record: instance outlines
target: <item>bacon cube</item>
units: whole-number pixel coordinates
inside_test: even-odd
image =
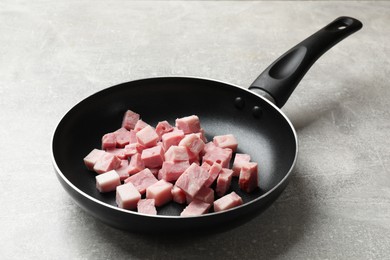
[[[140,213],[152,215],[157,215],[157,211],[155,205],[155,200],[153,199],[142,199],[138,201],[137,206],[137,211]]]
[[[210,151],[206,152],[206,153],[203,158],[203,161],[208,162],[206,163],[212,164],[215,162],[216,162],[222,165],[223,168],[229,168],[230,161],[232,156],[232,150],[228,148],[225,148],[215,147]]]
[[[106,149],[106,152],[109,153],[110,153],[116,156],[120,159],[122,159],[122,160],[127,158],[124,148],[109,148],[111,149]]]
[[[232,179],[233,173],[234,172],[230,169],[222,168],[222,169],[218,176],[217,181],[216,189],[215,189],[218,196],[223,196],[227,192],[230,187]]]
[[[199,200],[194,199],[181,213],[180,216],[187,217],[194,216],[198,216],[204,214],[208,212],[212,204]]]
[[[233,171],[233,176],[239,176],[242,166],[248,162],[250,162],[250,155],[246,154],[236,153],[233,163],[232,169]]]
[[[153,127],[152,127],[148,125],[136,133],[137,140],[140,145],[147,147],[152,147],[156,145],[159,139],[159,138]]]
[[[196,194],[203,186],[208,179],[209,177],[209,173],[204,169],[198,165],[194,163],[193,162],[186,170],[178,179],[175,184],[177,186],[183,190],[190,199],[192,199]]]
[[[195,134],[188,134],[180,141],[179,146],[183,146],[186,147],[189,152],[195,155],[198,155],[203,149],[205,145],[205,143]]]
[[[210,204],[213,203],[214,199],[214,190],[208,187],[203,186],[196,194],[194,198],[194,200],[200,200]]]
[[[89,171],[90,170],[93,171],[94,166],[97,161],[106,153],[104,150],[94,149],[83,159],[85,165]]]
[[[147,126],[151,126],[145,122],[144,121],[140,119],[141,120],[138,120],[134,128],[134,131],[137,132],[138,132]]]
[[[116,147],[122,148],[126,146],[126,145],[130,143],[131,135],[130,131],[129,131],[125,128],[122,127],[114,132],[116,136]]]
[[[135,174],[139,172],[144,169],[145,169],[145,165],[142,159],[141,160],[141,155],[138,153],[137,153],[133,155],[130,160],[129,165],[127,169],[128,174],[131,175]]]
[[[113,191],[115,190],[117,186],[121,185],[120,178],[118,174],[115,170],[112,170],[107,172],[96,176],[96,188],[102,193]]]
[[[184,134],[196,133],[200,132],[201,127],[200,126],[200,122],[198,116],[194,115],[189,116],[176,119],[175,123],[176,127],[184,132]]]
[[[171,191],[173,186],[173,184],[168,182],[164,180],[160,180],[155,183],[154,184],[149,186],[146,190],[146,198],[155,200],[155,205],[158,207],[163,205],[171,201],[172,199],[172,195]]]
[[[235,137],[231,134],[229,134],[225,135],[215,136],[213,139],[213,143],[217,146],[223,148],[230,148],[234,153],[237,149],[238,145],[238,143]]]
[[[121,160],[121,163],[119,167],[115,170],[116,172],[119,176],[120,177],[120,181],[124,181],[125,179],[129,177],[128,168],[129,163],[127,159],[125,160]]]
[[[163,134],[173,131],[173,126],[172,126],[166,121],[162,121],[158,123],[156,127],[156,132],[158,135],[161,140]]]
[[[122,122],[122,127],[126,128],[128,130],[134,129],[135,126],[140,117],[140,115],[130,110],[127,110],[124,115]]]
[[[120,159],[116,156],[112,154],[105,152],[105,154],[97,161],[96,162],[93,169],[94,169],[95,172],[99,174],[107,172],[111,170],[113,170],[119,167],[121,163],[121,159]]]
[[[248,193],[253,191],[259,186],[258,181],[258,164],[254,162],[249,162],[242,166],[242,168],[239,177],[239,186],[241,190],[248,192]]]
[[[243,204],[243,202],[242,198],[233,191],[233,192],[224,196],[214,201],[214,211],[217,212],[218,212],[230,209]]]
[[[211,165],[208,171],[209,175],[209,177],[207,181],[205,182],[204,186],[206,187],[210,187],[214,182],[217,178],[222,168],[221,164],[215,163],[213,163],[212,167]]]
[[[175,163],[170,161],[164,161],[162,165],[161,172],[161,178],[169,182],[172,182],[177,180],[181,175],[190,165],[188,161],[178,162]]]
[[[145,167],[153,168],[157,168],[162,166],[164,159],[164,152],[162,147],[160,146],[153,146],[155,147],[148,148],[142,151],[141,158],[145,165]]]
[[[139,144],[135,143],[131,143],[127,145],[123,148],[124,150],[124,154],[126,157],[130,157],[139,152],[137,150],[137,145]]]
[[[165,153],[165,161],[176,162],[184,161],[188,161],[189,160],[189,156],[185,147],[181,146],[171,146]]]
[[[161,138],[163,145],[165,151],[166,151],[172,146],[177,146],[184,137],[184,132],[181,130],[174,130],[171,132],[163,134]]]
[[[144,194],[147,188],[152,185],[158,181],[156,178],[149,169],[145,169],[127,178],[124,182],[126,183],[131,182],[137,189],[140,193],[140,194]]]
[[[102,149],[111,149],[116,147],[116,134],[114,133],[106,133],[102,138]]]
[[[125,209],[136,209],[138,201],[141,199],[141,195],[131,182],[117,186],[116,189],[116,202],[118,206],[119,207]]]
[[[186,195],[184,191],[175,185],[174,185],[171,191],[172,195],[173,201],[177,202],[175,203],[184,204],[186,201]]]

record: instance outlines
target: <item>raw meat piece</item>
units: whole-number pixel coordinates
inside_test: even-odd
[[[225,148],[215,147],[210,151],[206,152],[206,153],[203,157],[203,161],[208,162],[206,163],[212,164],[215,162],[216,162],[222,165],[223,168],[229,168],[229,164],[232,156],[232,150],[228,148]]]
[[[124,148],[124,154],[126,157],[130,157],[139,152],[137,150],[137,146],[138,144],[136,143],[131,143],[127,145]]]
[[[134,129],[135,126],[140,117],[139,114],[136,113],[128,109],[124,115],[122,123],[122,127],[126,128],[128,130]]]
[[[214,202],[214,211],[217,212],[229,209],[243,204],[242,198],[233,191],[233,192],[222,197],[215,201]]]
[[[116,156],[112,154],[105,152],[105,154],[95,163],[94,168],[93,168],[95,172],[99,174],[107,172],[111,170],[113,170],[119,167],[121,163],[121,159],[120,159]]]
[[[210,170],[211,165],[206,162],[202,162],[201,167],[208,171]]]
[[[152,215],[157,215],[157,211],[155,207],[155,200],[153,199],[142,199],[138,201],[137,206],[137,210],[140,214],[141,213]]]
[[[153,146],[155,147],[148,148],[142,151],[141,158],[145,165],[145,167],[153,168],[157,168],[162,166],[164,159],[164,152],[162,147],[160,146]]]
[[[188,161],[189,159],[188,153],[186,148],[182,146],[171,146],[165,153],[165,161],[176,162],[184,161]]]
[[[195,134],[187,134],[189,135],[185,135],[185,137],[180,141],[179,146],[183,146],[186,147],[189,152],[195,155],[198,155],[203,149],[205,145],[203,141]]]
[[[172,126],[166,121],[162,121],[158,123],[156,127],[156,132],[158,135],[161,140],[162,135],[169,132],[173,131],[173,126]]]
[[[124,181],[125,179],[129,177],[129,175],[127,171],[128,171],[128,167],[129,163],[127,159],[125,160],[121,160],[121,163],[119,167],[115,170],[119,176],[120,177],[120,181]]]
[[[106,133],[102,138],[102,149],[111,149],[116,147],[116,134],[114,133]]]
[[[190,116],[179,118],[176,119],[175,124],[178,129],[183,130],[184,134],[197,133],[201,130],[200,123],[198,116],[194,115],[192,115]]]
[[[213,203],[214,199],[214,190],[208,187],[203,186],[196,194],[194,198],[194,200],[200,200],[210,204]]]
[[[193,163],[186,170],[179,178],[176,182],[175,185],[182,189],[186,194],[188,197],[193,198],[196,194],[202,187],[209,177],[209,173],[204,169],[198,165],[194,163]]]
[[[160,168],[149,168],[149,169],[156,178],[158,175],[158,171],[159,173]]]
[[[242,166],[242,168],[239,177],[239,185],[240,189],[249,193],[256,189],[259,186],[258,181],[258,164],[254,162],[249,162]]]
[[[151,126],[145,122],[144,121],[140,119],[141,120],[138,120],[134,128],[134,131],[137,132],[138,132],[147,126]]]
[[[105,153],[105,151],[97,149],[93,149],[83,160],[84,160],[84,163],[88,170],[94,171],[93,170],[93,168],[95,164]]]
[[[163,205],[171,201],[172,199],[172,195],[171,191],[173,186],[173,184],[168,182],[164,180],[159,180],[159,181],[149,186],[146,190],[146,198],[151,199],[155,199],[155,205],[158,207]]]
[[[163,162],[161,170],[161,178],[169,182],[172,182],[177,180],[181,175],[190,165],[188,161],[179,162],[173,163],[175,162],[166,161],[164,162]]]
[[[222,169],[218,176],[217,181],[216,189],[215,190],[218,196],[223,196],[227,192],[230,187],[232,179],[233,173],[234,172],[230,169],[222,168]]]
[[[129,144],[131,138],[131,134],[127,129],[122,127],[114,132],[116,136],[116,147],[122,148]]]
[[[164,150],[167,151],[172,145],[177,146],[184,137],[184,132],[181,130],[173,130],[173,131],[162,135],[161,139],[163,144]]]
[[[194,199],[181,213],[180,216],[187,217],[194,216],[198,216],[204,214],[208,212],[212,204],[199,200]]]
[[[152,127],[148,125],[136,133],[137,140],[139,144],[148,148],[148,147],[152,147],[156,145],[159,138],[153,127]]]
[[[130,130],[129,133],[130,133],[130,137],[129,144],[133,144],[138,143],[136,136],[136,132],[134,130]]]
[[[238,145],[238,143],[235,137],[231,134],[229,134],[225,135],[215,136],[213,139],[214,144],[219,147],[224,148],[230,148],[234,153],[237,149]]]
[[[239,176],[242,166],[248,162],[250,162],[250,155],[246,154],[244,154],[236,153],[233,163],[232,169],[233,171],[233,176]]]
[[[210,175],[208,180],[205,182],[204,186],[206,187],[210,187],[214,182],[217,178],[222,168],[222,166],[221,165],[217,163],[213,163],[212,167],[211,165],[208,171],[209,175]]]
[[[96,176],[96,188],[102,193],[113,191],[115,190],[117,186],[121,185],[120,178],[118,174],[115,170],[112,170],[107,172]]]
[[[207,144],[206,142],[204,148],[202,152],[203,155],[208,152],[210,152],[216,147],[218,147],[212,142],[208,142]]]
[[[122,159],[127,159],[127,158],[124,148],[109,148],[111,149],[106,149],[106,152],[110,153],[117,156],[118,158],[124,160]]]
[[[125,209],[136,209],[138,201],[141,199],[141,195],[131,182],[121,185],[117,186],[116,191],[116,202],[118,206],[119,207]]]
[[[184,191],[175,185],[174,185],[171,191],[173,199],[176,203],[183,204],[186,202],[186,195]]]
[[[140,194],[144,194],[147,188],[157,182],[159,181],[156,178],[149,169],[145,169],[131,176],[124,181],[126,183],[130,182],[136,187]]]
[[[127,169],[128,174],[131,175],[135,174],[139,172],[144,169],[145,169],[145,165],[142,159],[141,158],[141,154],[137,153],[133,155],[130,160],[129,165]]]

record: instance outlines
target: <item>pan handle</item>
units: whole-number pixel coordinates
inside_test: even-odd
[[[256,93],[265,96],[273,102],[280,108],[284,105],[298,84],[306,73],[318,58],[336,44],[350,35],[362,28],[362,24],[359,20],[349,17],[339,17],[329,24],[292,48],[285,53],[269,66],[251,85],[249,89]]]

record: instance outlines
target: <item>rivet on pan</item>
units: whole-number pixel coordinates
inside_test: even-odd
[[[252,115],[256,118],[260,118],[262,115],[262,111],[260,107],[258,106],[254,106],[252,110]]]
[[[236,97],[234,103],[235,103],[235,107],[238,109],[243,109],[245,105],[245,102],[243,98],[241,97]]]

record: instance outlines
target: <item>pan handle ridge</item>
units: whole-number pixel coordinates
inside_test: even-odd
[[[289,50],[275,61],[264,71],[260,75],[251,85],[249,89],[257,93],[267,97],[272,101],[280,108],[284,105],[298,84],[310,68],[318,58],[332,47],[345,38],[361,29],[363,25],[359,20],[349,17],[343,16],[338,18],[317,32],[307,38]]]

